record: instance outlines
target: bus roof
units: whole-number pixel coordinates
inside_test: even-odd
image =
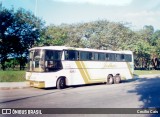
[[[126,53],[130,54],[133,52],[129,50],[116,51],[110,50],[101,50],[97,49],[83,48],[70,47],[64,46],[43,46],[41,47],[35,47],[28,50],[40,49],[53,50],[72,50],[83,51],[98,52],[106,52],[111,53],[109,52],[116,53]]]

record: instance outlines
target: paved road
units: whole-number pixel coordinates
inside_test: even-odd
[[[160,108],[160,75],[158,75],[154,77],[142,78],[121,83],[121,84],[110,85],[100,84],[96,85],[84,86],[70,87],[63,90],[51,89],[40,89],[32,88],[20,89],[4,90],[0,90],[0,108],[54,108],[150,108],[155,107]],[[145,116],[143,117],[149,116],[149,117],[154,115],[144,115],[140,114],[138,115],[129,115],[130,116]],[[75,116],[73,115],[53,115],[56,116]],[[112,116],[120,116],[120,115],[109,115]],[[103,114],[99,116],[107,116]],[[122,115],[121,116],[125,116],[127,117],[128,115]],[[86,116],[90,116],[92,115],[88,115]],[[91,116],[95,116],[97,115],[93,115]]]

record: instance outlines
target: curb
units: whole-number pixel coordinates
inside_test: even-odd
[[[0,90],[6,90],[19,89],[25,89],[30,87],[27,86],[25,87],[0,87]]]
[[[5,90],[18,89],[25,89],[30,87],[31,86],[27,85],[27,82],[0,82],[0,90]]]

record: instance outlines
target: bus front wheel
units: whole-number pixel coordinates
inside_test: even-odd
[[[114,81],[113,76],[114,75],[109,74],[111,75],[108,75],[106,83],[109,84],[113,84]]]
[[[66,86],[65,78],[64,77],[60,77],[57,81],[57,89],[64,89]]]

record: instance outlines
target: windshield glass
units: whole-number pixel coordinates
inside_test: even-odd
[[[56,71],[62,69],[61,59],[62,55],[62,51],[54,50],[48,50],[34,49],[36,50],[31,50],[29,54],[29,60],[28,69],[29,71],[40,72],[45,72]]]
[[[37,72],[42,71],[43,71],[41,64],[42,59],[43,61],[42,57],[42,53],[41,55],[42,51],[39,49],[34,49],[36,50],[31,50],[29,53],[28,67],[28,71],[36,71],[34,72],[39,71]]]
[[[35,50],[34,52],[34,56],[33,61],[35,61],[35,68],[38,68],[39,67],[40,55],[40,51],[42,50]]]

